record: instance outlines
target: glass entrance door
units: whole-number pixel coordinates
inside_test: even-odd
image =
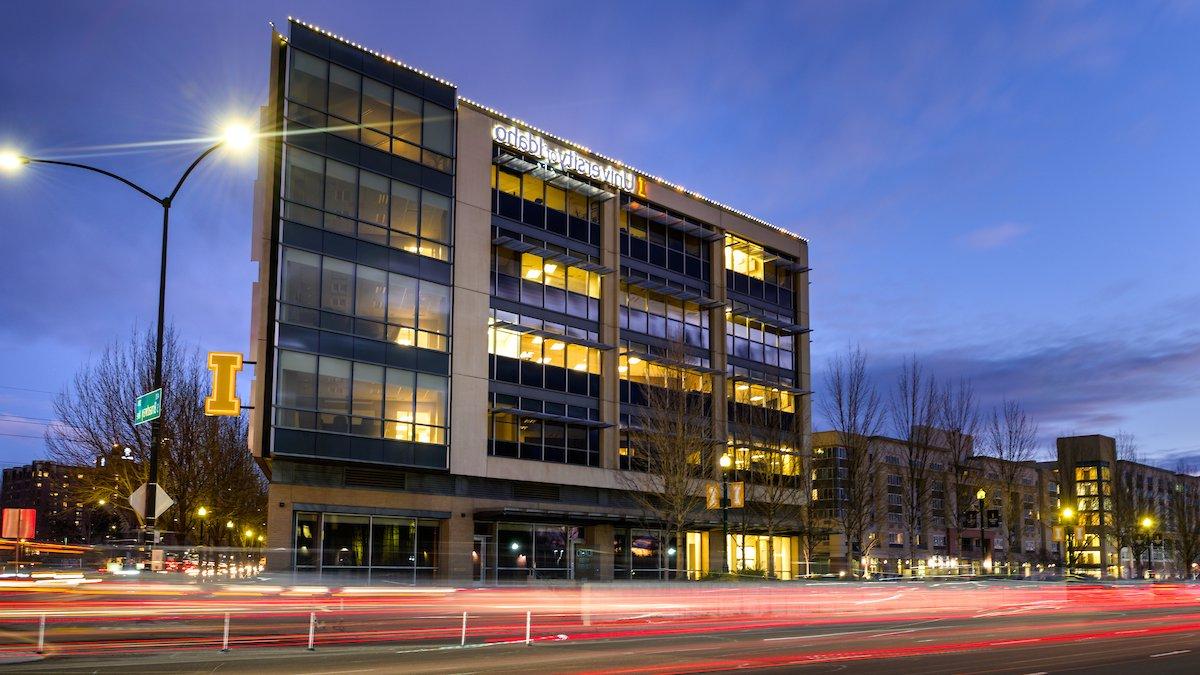
[[[484,536],[476,535],[473,538],[473,546],[472,557],[473,573],[472,582],[479,584],[486,583],[487,579],[488,562],[487,558],[488,546],[488,537]]]

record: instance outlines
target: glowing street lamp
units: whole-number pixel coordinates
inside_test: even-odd
[[[1145,516],[1140,520],[1141,533],[1147,544],[1147,562],[1146,567],[1151,577],[1153,577],[1153,546],[1152,531],[1156,524],[1155,520],[1149,516]]]
[[[1069,524],[1074,520],[1075,514],[1075,510],[1069,506],[1064,506],[1060,512],[1061,521],[1064,522],[1064,531],[1067,547],[1067,557],[1066,566],[1067,574],[1072,573],[1073,561],[1073,552],[1074,532],[1073,525]]]
[[[27,158],[11,150],[0,151],[0,171],[13,172],[19,169],[30,161]]]
[[[986,491],[981,488],[976,492],[976,497],[978,501],[979,511],[980,543],[980,573],[983,574],[986,551],[984,527],[985,527],[985,507]]]
[[[167,250],[170,208],[184,183],[198,165],[218,148],[225,147],[235,150],[243,150],[252,144],[257,135],[243,124],[231,123],[225,127],[222,135],[214,139],[214,143],[202,152],[184,171],[169,194],[164,197],[158,196],[131,180],[102,168],[75,162],[29,157],[12,150],[0,151],[0,169],[10,174],[31,164],[38,164],[62,166],[85,170],[117,180],[159,205],[162,209],[162,234],[153,389],[162,389],[162,367],[165,315],[165,300],[167,265]],[[145,508],[145,522],[147,532],[154,533],[155,521],[159,452],[162,442],[162,417],[151,421],[151,446]]]
[[[224,127],[221,137],[221,143],[231,149],[237,151],[246,150],[256,139],[256,133],[248,126],[239,122],[231,122]]]

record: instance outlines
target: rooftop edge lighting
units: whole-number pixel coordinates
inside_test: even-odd
[[[597,158],[611,163],[618,168],[625,168],[645,178],[690,197],[730,213],[775,230],[785,235],[802,241],[807,244],[809,240],[803,236],[723,203],[709,198],[658,176],[638,169],[617,159],[595,152],[585,146],[542,129],[490,107],[456,93],[457,100],[475,109],[500,118],[509,123],[542,135],[556,142],[566,145]],[[288,21],[373,55],[386,61],[436,81],[447,86],[454,87],[457,93],[457,85],[377,51],[370,49],[317,26],[297,18],[289,16]]]

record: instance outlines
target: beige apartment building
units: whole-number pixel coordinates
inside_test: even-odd
[[[918,468],[915,488],[908,447],[902,439],[879,436],[854,444],[872,455],[866,462],[849,460],[849,450],[835,431],[818,431],[813,434],[812,503],[830,533],[826,542],[816,550],[819,570],[827,565],[830,572],[864,569],[877,574],[932,575],[994,573],[1030,575],[1051,569],[1060,559],[1059,544],[1052,538],[1058,488],[1054,470],[1035,462],[1012,463],[974,453],[973,440],[967,437],[964,450],[957,455],[945,442],[946,435],[934,429],[927,443],[912,453]],[[867,502],[863,541],[849,540],[838,515],[853,494],[861,494]],[[854,472],[868,472],[871,489],[854,493],[848,484]]]
[[[297,20],[286,35],[274,34],[271,97],[263,112],[268,126],[281,132],[260,158],[254,256],[261,268],[254,301],[253,352],[258,364],[253,393],[252,448],[270,478],[268,532],[271,566],[327,578],[477,580],[671,578],[681,566],[693,577],[720,570],[720,560],[761,564],[767,549],[752,524],[746,537],[722,537],[720,512],[699,510],[681,539],[639,504],[628,477],[640,469],[630,442],[666,369],[686,369],[694,394],[711,402],[714,450],[694,459],[697,499],[719,475],[731,416],[757,408],[801,431],[783,471],[802,473],[810,388],[807,241],[796,234],[464,98],[453,85]],[[794,535],[783,531],[771,545],[781,575],[792,575],[799,565]],[[730,480],[739,480],[761,453],[751,444],[731,444]]]

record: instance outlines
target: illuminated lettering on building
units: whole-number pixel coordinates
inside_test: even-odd
[[[625,191],[632,191],[636,185],[634,174],[630,171],[609,165],[603,165],[572,150],[558,148],[547,143],[542,137],[514,127],[497,124],[493,128],[492,136],[494,141],[535,157],[552,167],[578,174],[608,184]]]

